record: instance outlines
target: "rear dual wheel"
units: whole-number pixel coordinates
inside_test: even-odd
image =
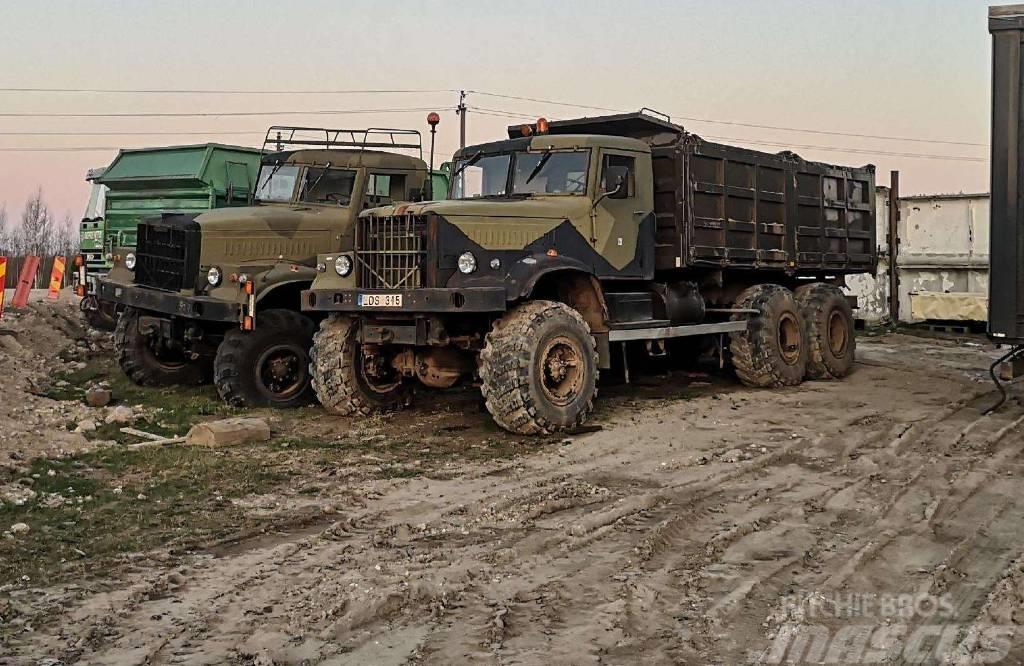
[[[780,285],[763,284],[753,286],[741,293],[736,302],[736,308],[757,310],[758,314],[750,315],[733,315],[736,320],[747,318],[748,328],[730,334],[730,349],[736,374],[744,384],[754,387],[776,387],[793,386],[802,382],[808,368],[808,345],[803,315],[792,292]]]
[[[846,376],[852,368],[855,358],[856,342],[852,309],[843,292],[836,286],[824,283],[811,283],[795,289],[795,298],[804,319],[808,349],[807,377],[811,379],[834,379]]]

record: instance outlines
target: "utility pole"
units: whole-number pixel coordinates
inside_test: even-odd
[[[889,251],[889,264],[888,268],[889,276],[889,315],[893,325],[897,325],[899,321],[899,281],[898,266],[899,244],[898,224],[900,215],[899,202],[899,172],[894,170],[890,172],[890,181],[887,242]]]
[[[466,94],[465,90],[460,90],[460,96],[459,103],[456,109],[456,113],[460,118],[460,148],[464,148],[466,145],[466,116],[467,108],[465,104]]]

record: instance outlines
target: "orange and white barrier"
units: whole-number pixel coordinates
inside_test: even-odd
[[[38,256],[26,256],[22,265],[19,275],[18,282],[11,305],[14,308],[23,308],[27,307],[29,296],[38,271],[40,259]]]
[[[3,256],[0,256],[0,318],[2,318],[3,314],[5,295],[7,261],[7,257]]]
[[[57,300],[62,286],[65,270],[66,259],[62,256],[55,256],[54,260],[49,283],[48,298],[52,300]]]

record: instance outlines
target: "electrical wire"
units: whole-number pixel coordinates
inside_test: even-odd
[[[883,140],[954,145],[988,147],[987,143],[934,139],[914,137],[879,135],[861,133],[768,125],[728,120],[719,120],[686,116],[679,114],[669,114],[674,118],[694,122],[713,124],[717,124],[783,131]],[[474,90],[467,90],[466,92],[483,96],[520,101],[526,101],[589,110],[596,110],[614,113],[629,113],[630,110],[617,109],[608,107],[594,106],[531,97],[510,95]]]
[[[380,113],[399,113],[441,111],[454,110],[454,108],[420,107],[416,108],[349,109],[300,111],[296,110],[278,111],[207,112],[126,112],[104,113],[45,113],[0,112],[0,117],[55,118],[116,118],[137,117],[141,118],[190,117],[254,117],[300,115],[346,115]]]
[[[80,93],[93,94],[202,94],[225,95],[296,95],[379,94],[418,94],[441,93],[456,93],[460,91],[449,89],[369,89],[365,90],[353,89],[317,90],[247,90],[227,89],[223,90],[211,89],[113,89],[91,88],[56,88],[34,87],[0,87],[0,93],[49,93],[72,94]]]

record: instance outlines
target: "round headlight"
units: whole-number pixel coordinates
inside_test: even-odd
[[[222,280],[222,272],[220,268],[216,266],[212,266],[209,270],[207,275],[207,279],[209,284],[214,287],[218,286]]]
[[[130,270],[134,270],[137,262],[135,253],[128,253],[125,257],[124,262],[126,267]]]
[[[334,265],[336,273],[342,277],[348,276],[352,271],[353,265],[351,257],[348,255],[343,254],[338,256],[335,260]]]
[[[458,268],[461,273],[465,274],[469,274],[475,271],[477,267],[477,262],[475,257],[472,253],[467,251],[462,254],[458,257]]]

